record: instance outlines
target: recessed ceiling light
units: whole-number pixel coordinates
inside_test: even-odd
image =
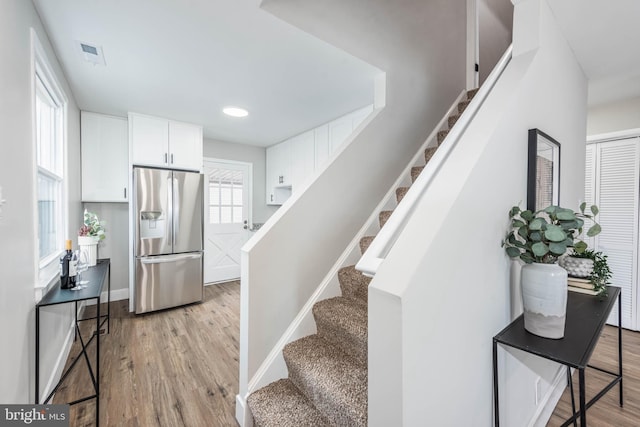
[[[235,117],[245,117],[249,115],[248,111],[242,108],[237,107],[233,107],[229,106],[231,107],[224,107],[223,109],[223,113],[230,116]]]

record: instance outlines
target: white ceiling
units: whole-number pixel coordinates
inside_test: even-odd
[[[80,109],[122,116],[131,111],[202,124],[207,138],[264,146],[268,146],[373,102],[373,80],[378,70],[360,60],[286,24],[258,7],[260,0],[54,0],[33,0],[61,62]],[[640,0],[548,0],[552,10],[589,80],[589,105],[595,105],[640,95]],[[77,50],[76,40],[102,46],[107,66],[103,67],[84,62]],[[220,110],[227,105],[242,106],[250,111],[249,117],[242,119],[227,117]]]
[[[548,0],[553,13],[589,80],[589,106],[597,105],[622,99],[640,96],[640,30],[638,26],[640,19],[640,1],[636,0]]]
[[[84,110],[122,116],[131,111],[202,124],[206,138],[263,146],[268,146],[373,102],[373,80],[378,70],[358,59],[302,32],[258,8],[259,0],[109,0],[33,0],[56,51],[79,107]],[[96,66],[83,61],[76,45],[76,40],[102,46],[107,67]],[[250,115],[242,119],[227,117],[221,111],[227,104],[249,109]]]

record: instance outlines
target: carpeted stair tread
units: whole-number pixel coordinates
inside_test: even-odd
[[[437,149],[437,147],[430,147],[425,150],[425,162],[428,163],[435,153]]]
[[[445,139],[449,132],[448,128],[447,130],[443,130],[438,132],[437,137],[438,145],[440,145]]]
[[[343,297],[347,298],[356,299],[366,302],[368,301],[368,287],[371,281],[371,278],[364,275],[359,271],[355,269],[354,265],[341,268],[338,272],[338,277]]]
[[[363,254],[364,254],[370,245],[371,243],[375,238],[375,236],[366,236],[362,238],[361,238],[359,243],[362,255]]]
[[[290,379],[282,379],[266,386],[253,393],[248,397],[247,402],[253,415],[255,427],[322,427],[331,425],[328,421],[296,387]]]
[[[466,99],[468,100],[464,100],[458,103],[457,110],[458,108],[458,114],[462,114],[469,104],[470,103],[470,99]]]
[[[313,314],[317,325],[318,335],[339,348],[352,357],[359,363],[366,366],[367,362],[367,304],[361,300],[356,300],[343,297],[335,297],[317,302],[313,307]]]
[[[381,229],[384,225],[388,220],[393,212],[394,211],[388,210],[384,211],[381,211],[379,214],[379,222]]]
[[[480,88],[477,88],[467,91],[467,99],[469,100],[473,99],[473,98],[477,93],[479,89]]]
[[[396,189],[396,197],[398,204],[401,201],[408,191],[409,189],[409,187],[400,187]]]
[[[417,167],[412,167],[411,172],[411,178],[412,182],[416,182],[415,181],[424,168],[424,166],[415,166]]]
[[[283,351],[284,358],[289,372],[289,377],[294,384],[333,425],[342,426],[367,426],[367,367],[358,363],[351,357],[338,348],[317,335],[311,335],[300,339],[286,345]]]
[[[448,118],[448,123],[449,129],[451,129],[459,119],[460,115],[453,115]]]

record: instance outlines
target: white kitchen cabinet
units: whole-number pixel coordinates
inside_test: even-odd
[[[129,117],[130,140],[132,151],[132,163],[135,165],[152,166],[201,171],[203,163],[202,148],[203,144],[202,127],[195,125],[179,122],[157,117],[143,115],[130,112]]]
[[[314,153],[315,157],[314,161],[315,165],[315,170],[318,170],[326,164],[328,160],[330,152],[329,147],[329,130],[328,123],[315,129],[314,130]]]
[[[339,148],[360,124],[373,110],[373,106],[371,105],[350,113],[340,118],[333,121],[328,124],[329,138],[329,153],[332,153]]]
[[[329,124],[329,146],[330,154],[337,150],[340,145],[351,135],[353,129],[352,124],[352,119],[348,116],[335,120]]]
[[[292,165],[292,146],[291,139],[270,147],[266,149],[266,174],[267,196],[267,204],[274,204],[278,205],[282,204],[291,193],[292,179],[291,171]]]
[[[295,194],[301,190],[307,181],[315,172],[325,167],[332,153],[342,145],[345,141],[373,110],[373,106],[371,105],[355,111],[328,123],[286,140],[266,149],[266,178],[267,204],[274,205],[281,205],[291,194]]]
[[[172,168],[196,170],[200,171],[203,167],[203,132],[202,127],[174,121],[169,121],[169,138],[170,156],[169,161]]]
[[[82,111],[81,116],[81,153],[82,187],[82,202],[127,202],[129,194],[128,183],[129,152],[128,145],[128,123],[126,118],[117,117]]]
[[[297,194],[307,181],[313,175],[315,168],[315,162],[314,131],[309,131],[298,136],[291,140],[292,160],[292,190],[293,194]]]

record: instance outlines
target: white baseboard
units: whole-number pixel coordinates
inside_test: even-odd
[[[241,427],[253,427],[253,419],[246,404],[246,398],[239,395],[236,395],[236,419],[240,426]]]
[[[240,277],[238,277],[238,278],[226,280],[211,282],[204,283],[205,288],[207,286],[217,285],[234,281],[240,281]]]
[[[547,424],[556,406],[562,395],[567,384],[566,370],[566,366],[560,366],[555,376],[549,391],[543,398],[541,402],[538,406],[528,426],[529,427],[545,427]]]
[[[118,289],[109,291],[111,295],[110,300],[111,302],[129,299],[129,288],[124,288],[122,289]],[[102,302],[107,302],[107,291],[103,291],[100,298]],[[90,300],[87,300],[87,305],[95,305],[96,302],[94,298]]]
[[[46,398],[60,379],[71,349],[73,342],[75,327],[75,321],[72,319],[61,350],[57,358],[53,369],[50,375],[43,392],[40,396],[40,404]],[[81,305],[78,310],[78,316],[83,308]]]

